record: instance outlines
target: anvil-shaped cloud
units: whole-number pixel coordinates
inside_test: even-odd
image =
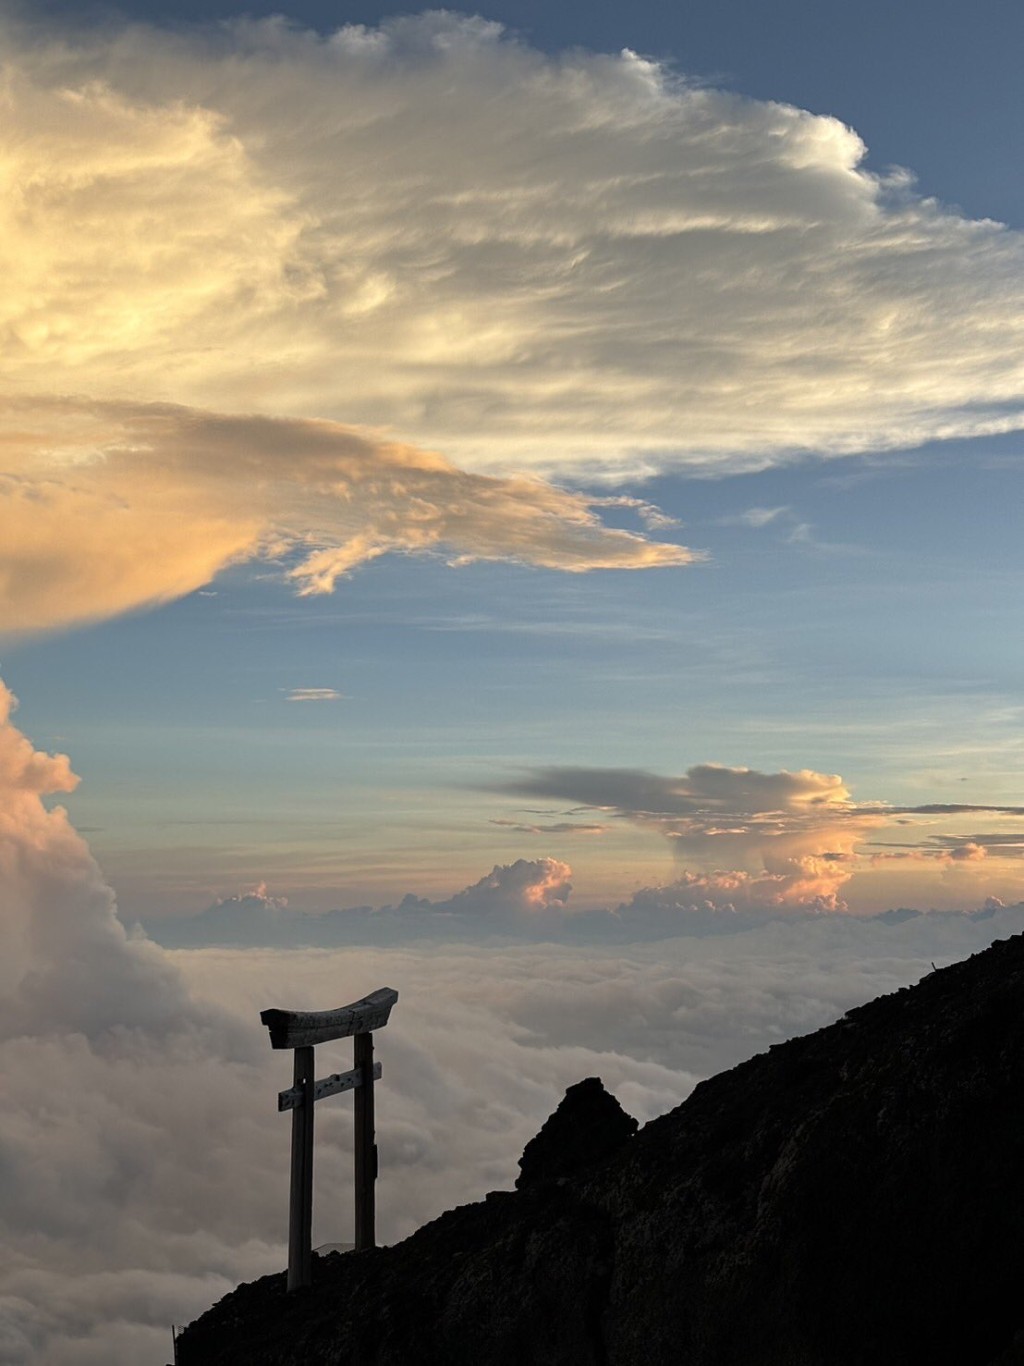
[[[325,591],[352,566],[386,552],[442,548],[454,558],[510,558],[566,570],[687,563],[691,552],[600,526],[595,501],[521,476],[523,471],[628,479],[683,463],[722,472],[757,467],[802,451],[832,455],[1024,425],[1024,240],[992,222],[974,222],[915,195],[907,177],[868,174],[859,137],[833,119],[695,86],[636,54],[543,56],[488,22],[440,12],[317,36],[277,20],[178,30],[101,27],[70,42],[45,28],[3,24],[4,116],[0,139],[0,340],[4,433],[0,456],[0,628],[23,630],[97,618],[189,592],[230,562],[290,546],[302,552],[292,571],[302,591]]]
[[[681,462],[731,469],[758,466],[792,451],[838,453],[1018,427],[1024,422],[1024,240],[992,221],[973,221],[917,195],[905,172],[881,178],[864,169],[864,143],[838,120],[698,86],[633,53],[542,55],[485,21],[439,12],[316,36],[276,19],[178,31],[102,28],[67,39],[6,28],[0,251],[5,285],[0,311],[7,392],[180,402],[198,408],[367,423],[477,469],[601,470],[630,476]]]
[[[696,558],[692,551],[601,524],[593,500],[531,477],[500,478],[461,471],[441,457],[327,422],[225,416],[165,405],[34,403],[8,407],[9,435],[0,456],[0,627],[12,631],[55,627],[165,601],[199,588],[228,563],[296,552],[288,574],[302,593],[328,592],[351,569],[387,552],[443,551],[456,561],[508,559],[568,571],[686,564]]]

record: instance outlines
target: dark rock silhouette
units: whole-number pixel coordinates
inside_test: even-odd
[[[824,1030],[779,1046],[699,1086],[682,1106],[648,1125],[613,1153],[558,1179],[524,1180],[522,1189],[451,1211],[393,1248],[317,1259],[313,1288],[287,1297],[281,1274],[240,1287],[185,1331],[179,1341],[179,1366],[819,1366],[1006,1366],[1024,1360],[1019,1266],[1024,1239],[1024,937],[1019,936],[855,1011]]]
[[[520,1174],[516,1181],[517,1189],[575,1175],[585,1168],[612,1156],[637,1130],[638,1122],[624,1111],[616,1098],[607,1091],[599,1078],[590,1077],[568,1088],[563,1099],[535,1137],[527,1145],[519,1162]]]

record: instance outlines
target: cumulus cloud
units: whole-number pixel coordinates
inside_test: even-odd
[[[840,776],[807,771],[765,773],[750,769],[702,763],[676,778],[629,769],[545,768],[506,786],[505,791],[572,801],[652,829],[670,841],[677,860],[694,866],[675,887],[681,905],[775,909],[786,906],[817,910],[845,910],[840,891],[854,872],[856,848],[881,821],[879,813],[856,808]]]
[[[0,1354],[6,1363],[140,1361],[155,1350],[150,1330],[171,1304],[180,1305],[183,1284],[192,1274],[174,1267],[174,1250],[190,1215],[175,1199],[175,1169],[168,1163],[175,1108],[169,1092],[192,1076],[195,1097],[202,1096],[216,1056],[223,1064],[222,1080],[245,1070],[246,1037],[225,1012],[194,997],[181,973],[154,944],[127,934],[117,917],[113,894],[63,808],[46,806],[46,797],[71,791],[77,783],[66,757],[39,753],[12,722],[13,696],[0,684],[0,1064],[5,1078],[0,1195],[5,1264],[0,1283]],[[188,1163],[204,1149],[200,1128],[176,1133],[177,1153]],[[212,1257],[202,1273],[208,1287],[224,1284]],[[118,1324],[105,1343],[97,1337],[108,1315]],[[217,1183],[218,1154],[210,1151],[207,1172]]]
[[[1020,816],[1020,807],[931,804],[918,807],[856,802],[840,776],[805,770],[769,773],[704,763],[690,768],[681,777],[668,777],[642,770],[544,767],[503,786],[508,793],[561,799],[656,832],[670,842],[675,858],[686,866],[682,878],[656,894],[660,910],[721,908],[731,911],[777,911],[782,908],[822,911],[846,911],[845,894],[854,876],[901,860],[966,871],[993,853],[1012,858],[1023,841],[1019,830],[993,834],[933,832],[935,817],[956,817],[982,811],[1006,817]],[[899,823],[918,827],[913,836],[896,842],[878,839],[881,829]],[[645,892],[638,894],[645,904],[654,904]]]
[[[442,909],[474,915],[512,910],[522,910],[530,913],[546,911],[554,905],[564,906],[571,892],[571,867],[551,857],[533,861],[520,859],[511,865],[495,866],[492,872],[442,905]]]
[[[848,869],[835,866],[844,863],[844,856],[827,854],[823,856],[805,855],[776,862],[776,871],[765,870],[753,874],[746,871],[687,872],[668,885],[642,889],[618,910],[619,915],[630,919],[655,912],[663,927],[686,922],[692,916],[707,912],[716,913],[708,924],[720,924],[720,911],[751,913],[759,916],[777,909],[798,906],[806,911],[833,911],[846,908],[837,893],[850,876]],[[665,913],[673,913],[673,920],[665,920]]]
[[[1021,426],[1022,237],[919,197],[906,174],[880,178],[864,170],[861,138],[834,119],[691,84],[634,53],[541,55],[488,21],[439,12],[316,36],[278,19],[191,30],[102,29],[69,42],[44,29],[6,31],[2,332],[5,382],[12,392],[134,397],[391,427],[402,439],[437,447],[472,468],[602,469],[631,475],[679,462],[750,468],[794,450],[838,453]]]
[[[264,884],[238,896],[221,898],[204,911],[192,917],[160,918],[147,922],[146,929],[158,941],[169,946],[209,944],[249,946],[255,945],[328,946],[346,943],[403,942],[425,938],[480,937],[550,931],[563,918],[572,890],[570,866],[560,860],[545,857],[534,860],[519,859],[508,865],[494,865],[490,873],[449,897],[435,901],[409,893],[395,905],[350,908],[317,914],[289,908],[287,899],[271,896]]]
[[[122,1026],[167,1032],[186,1021],[197,1023],[201,1015],[190,1002],[178,975],[152,945],[129,939],[116,915],[114,899],[83,840],[70,824],[63,807],[47,808],[44,797],[72,791],[78,782],[66,756],[38,753],[11,720],[16,699],[0,682],[0,1037],[73,1031],[94,1040],[108,1038]]]
[[[948,851],[950,860],[960,862],[973,862],[985,859],[988,851],[984,846],[972,841],[954,844]]]
[[[328,422],[227,416],[169,405],[88,404],[70,401],[12,403],[6,410],[8,430],[0,449],[0,622],[10,632],[59,627],[169,600],[198,588],[231,562],[284,557],[284,571],[301,594],[329,593],[342,575],[386,553],[444,553],[454,562],[510,560],[571,572],[686,564],[696,557],[684,547],[650,540],[638,533],[603,526],[591,499],[530,477],[501,478],[464,472],[436,455]]]

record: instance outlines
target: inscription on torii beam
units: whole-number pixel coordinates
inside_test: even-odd
[[[288,1291],[294,1290],[311,1283],[313,1136],[314,1105],[317,1099],[351,1090],[355,1093],[355,1246],[357,1251],[375,1246],[375,1182],[377,1174],[377,1153],[374,1137],[373,1083],[382,1076],[380,1064],[373,1061],[372,1031],[385,1026],[399,994],[395,989],[382,988],[354,1003],[335,1010],[316,1012],[269,1009],[261,1012],[261,1020],[268,1028],[273,1049],[294,1049],[293,1086],[278,1095],[278,1112],[292,1111],[291,1182],[290,1189]],[[315,1080],[314,1049],[317,1044],[353,1036],[353,1070]]]

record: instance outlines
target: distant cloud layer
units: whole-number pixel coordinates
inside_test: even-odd
[[[963,875],[993,853],[1003,859],[1017,857],[1024,839],[1019,825],[1020,808],[977,805],[891,807],[882,802],[856,803],[839,775],[804,770],[767,773],[748,768],[699,763],[676,778],[642,770],[571,767],[544,767],[502,786],[510,794],[572,802],[571,814],[593,811],[652,830],[667,839],[685,871],[673,885],[637,894],[645,905],[696,911],[720,908],[755,913],[785,908],[818,911],[847,910],[844,894],[853,879],[899,860],[912,860],[945,874]],[[972,818],[981,813],[1008,820],[1009,830],[954,835],[933,830],[935,818]],[[966,881],[960,888],[960,896],[969,903],[973,892]],[[929,894],[921,884],[917,895]]]
[[[845,452],[1021,426],[1024,407],[1024,245],[1020,235],[921,198],[903,173],[882,180],[864,170],[861,139],[834,119],[693,85],[634,53],[541,55],[487,21],[438,12],[319,37],[275,20],[160,32],[140,26],[62,37],[7,27],[2,214],[4,381],[9,393],[171,400],[200,408],[331,419],[380,427],[478,469],[606,470],[626,476],[683,462],[744,469],[794,451]]]

